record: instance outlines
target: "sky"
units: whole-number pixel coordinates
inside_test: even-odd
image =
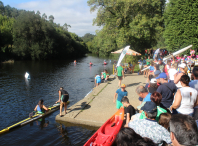
[[[9,5],[18,9],[22,9],[26,10],[35,11],[35,12],[40,11],[41,15],[44,13],[48,16],[53,15],[55,19],[54,20],[55,23],[60,23],[60,25],[64,25],[64,23],[66,23],[72,27],[68,29],[71,32],[73,32],[80,36],[82,36],[87,33],[95,34],[95,30],[100,29],[102,28],[95,26],[91,25],[93,24],[93,19],[97,17],[96,16],[97,12],[90,12],[90,8],[87,4],[87,0],[1,0],[4,4],[4,6]]]

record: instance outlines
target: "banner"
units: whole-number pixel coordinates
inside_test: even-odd
[[[120,66],[121,61],[122,61],[125,56],[125,55],[130,47],[131,46],[126,46],[122,51],[122,52],[117,63],[117,66]]]

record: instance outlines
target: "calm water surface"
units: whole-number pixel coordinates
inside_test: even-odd
[[[109,63],[107,66],[102,65],[105,58],[100,58],[92,56],[88,56],[77,60],[77,65],[73,65],[73,60],[67,61],[17,61],[13,64],[2,64],[0,68],[0,118],[1,116],[0,130],[28,117],[30,112],[32,112],[38,102],[41,98],[44,99],[44,105],[48,106],[51,105],[58,100],[58,93],[59,87],[63,86],[70,94],[70,106],[83,98],[94,86],[94,78],[95,74],[100,73],[105,68],[112,74],[112,64]],[[70,123],[59,123],[55,121],[55,116],[60,113],[57,111],[42,119],[9,132],[2,135],[0,135],[0,145],[18,145],[22,146],[49,145],[80,146],[84,144],[90,136],[97,130],[94,128],[77,125]],[[28,82],[23,78],[26,71],[30,73],[31,78]],[[89,63],[91,60],[94,65],[95,66],[89,67]],[[110,61],[106,58],[107,62]]]

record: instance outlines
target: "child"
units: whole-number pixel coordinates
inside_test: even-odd
[[[101,78],[97,73],[95,76],[95,86],[97,87],[101,82]]]
[[[124,126],[128,126],[129,121],[131,120],[131,116],[135,114],[136,113],[134,107],[129,103],[129,99],[125,96],[126,97],[123,97],[121,101],[122,103],[125,108],[124,110],[125,112],[126,125]]]

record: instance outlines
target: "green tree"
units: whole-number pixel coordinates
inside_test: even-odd
[[[49,16],[49,20],[52,24],[54,21],[54,16],[52,15]]]
[[[66,23],[63,25],[63,29],[67,31],[68,31],[69,26],[71,29],[71,26]]]
[[[96,46],[100,48],[98,53],[101,55],[105,55],[110,53],[110,52],[127,45],[131,45],[132,48],[142,53],[145,48],[149,48],[157,44],[158,36],[157,34],[161,33],[163,30],[163,13],[165,5],[165,0],[151,0],[147,1],[143,0],[130,0],[132,1],[124,0],[108,0],[110,1],[102,0],[88,0],[88,4],[90,7],[92,12],[98,10],[97,17],[93,20],[93,24],[99,26],[103,26],[102,30],[97,33],[94,39]]]
[[[166,43],[169,50],[173,50],[177,49],[193,44],[193,48],[198,48],[198,28],[197,30],[198,22],[198,1],[190,0],[183,1],[181,0],[169,0],[169,2],[167,6],[164,14],[165,28],[164,34],[165,42]]]

